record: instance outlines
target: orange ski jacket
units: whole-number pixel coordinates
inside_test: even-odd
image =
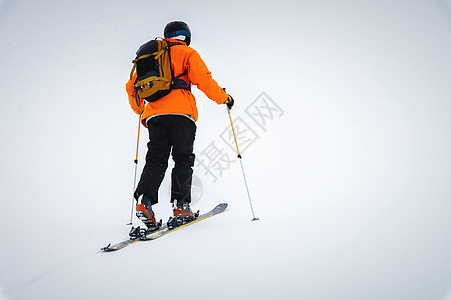
[[[189,71],[181,77],[186,83],[195,85],[209,98],[219,104],[223,104],[227,100],[228,96],[212,77],[210,72],[198,53],[192,48],[187,46],[184,42],[172,39],[165,39],[168,41],[180,43],[180,45],[171,46],[170,51],[171,60],[174,77],[179,75],[186,71]],[[139,107],[135,98],[134,85],[137,75],[135,71],[131,80],[126,83],[126,89],[131,107],[137,115],[142,113],[142,124],[147,127],[146,122],[147,118],[155,115],[170,114],[175,114],[190,115],[196,122],[198,118],[198,112],[194,95],[189,90],[179,89],[174,89],[167,95],[154,102],[149,102],[145,105],[145,101],[139,101]]]

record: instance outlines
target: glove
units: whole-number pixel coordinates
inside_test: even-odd
[[[234,105],[234,99],[230,96],[232,95],[228,95],[228,96],[227,100],[223,103],[226,104],[229,110],[231,110]]]

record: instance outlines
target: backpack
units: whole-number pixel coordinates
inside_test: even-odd
[[[171,66],[170,47],[174,45],[181,45],[181,43],[175,43],[160,39],[155,39],[146,43],[139,48],[136,54],[136,58],[132,61],[133,65],[130,75],[131,80],[136,68],[137,78],[134,84],[135,90],[135,95],[149,102],[154,102],[170,93],[174,89],[185,89],[190,90],[190,86],[183,80],[179,78],[188,73],[186,71],[176,77],[175,78]]]

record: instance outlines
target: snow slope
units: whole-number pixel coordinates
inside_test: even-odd
[[[140,296],[172,299],[183,293],[185,299],[385,299],[447,299],[451,287],[450,196],[451,66],[451,17],[444,1],[397,0],[291,1],[172,1],[170,6],[162,2],[123,1],[5,0],[0,2],[0,77],[1,203],[0,298],[5,299],[126,299]],[[185,20],[193,30],[192,46],[200,52],[216,79],[237,100],[233,114],[242,129],[243,160],[259,222],[252,222],[238,161],[227,161],[235,155],[228,143],[228,120],[225,108],[217,106],[196,89],[200,116],[196,141],[198,197],[195,209],[206,210],[221,202],[229,202],[229,209],[223,214],[157,240],[135,244],[115,253],[101,253],[98,248],[127,236],[133,179],[137,118],[129,108],[124,88],[135,51],[142,43],[161,34],[166,22],[179,19]],[[154,208],[164,220],[170,213],[168,198],[169,181],[165,180],[161,190],[161,203]],[[214,145],[219,150],[223,171],[201,168],[200,159],[207,162]],[[140,163],[144,160],[146,133],[141,132]]]

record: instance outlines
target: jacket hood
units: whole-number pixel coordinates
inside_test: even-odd
[[[174,38],[164,38],[164,40],[176,43],[182,43],[183,45],[187,45],[185,41],[176,39]]]

